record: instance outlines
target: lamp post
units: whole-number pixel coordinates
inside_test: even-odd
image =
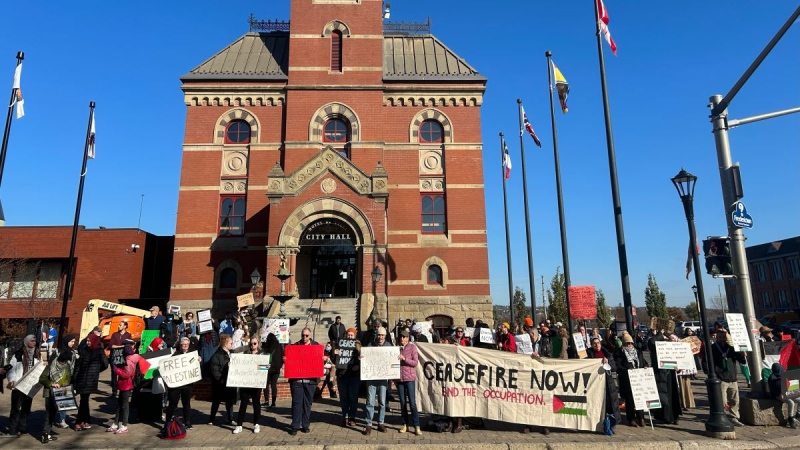
[[[372,280],[373,284],[373,306],[372,310],[371,315],[373,322],[377,317],[377,285],[382,277],[382,273],[378,266],[376,265],[371,273]]]
[[[698,296],[698,290],[697,285],[693,285],[691,288],[693,292],[696,304],[696,308],[698,312],[698,316],[700,314],[699,311],[700,311],[699,307]]]
[[[693,196],[697,177],[682,169],[679,173],[671,179],[682,201],[689,230],[690,246],[692,250],[695,279],[693,290],[698,300],[700,312],[700,318],[704,335],[708,336],[708,329],[706,321],[705,304],[699,256],[694,250],[697,241],[693,209]],[[708,364],[709,372],[706,384],[710,410],[710,418],[705,424],[706,432],[715,437],[724,437],[734,433],[734,426],[728,419],[724,412],[720,380],[716,375],[713,354],[710,341],[705,344],[705,357]]]
[[[252,272],[250,276],[252,284],[252,290],[255,291],[255,289],[260,281],[260,277],[261,277],[260,273],[256,267],[253,272]]]

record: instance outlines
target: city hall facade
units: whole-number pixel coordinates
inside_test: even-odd
[[[492,321],[489,281],[480,114],[487,79],[421,26],[414,31],[385,21],[381,0],[292,0],[289,22],[260,22],[251,18],[251,30],[181,77],[186,116],[170,302],[192,310],[212,308],[216,316],[236,307],[236,296],[252,291],[268,305],[282,287],[275,275],[283,264],[292,275],[284,288],[296,296],[289,304],[324,311],[326,302],[339,301],[338,308],[353,309],[352,319],[362,328],[372,313],[391,322],[399,318],[433,319],[439,327],[463,323],[467,316]],[[258,274],[261,282],[254,285],[251,279]],[[277,312],[275,304],[265,315]]]

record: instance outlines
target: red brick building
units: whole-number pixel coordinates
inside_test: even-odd
[[[491,321],[480,112],[487,79],[431,34],[388,30],[381,0],[291,0],[290,22],[250,22],[253,29],[180,78],[187,110],[170,301],[188,309],[213,308],[216,313],[235,308],[235,297],[252,289],[251,274],[256,269],[266,284],[265,295],[279,292],[278,271],[281,253],[287,254],[287,267],[294,275],[287,287],[299,297],[288,304],[317,308],[321,298],[351,299],[354,321],[364,324],[373,308],[385,320],[412,317],[420,321],[431,317],[440,327],[472,317]],[[374,287],[371,274],[377,268],[383,276]]]
[[[146,309],[154,305],[165,306],[169,293],[169,281],[174,243],[172,236],[161,237],[136,229],[88,229],[80,227],[77,234],[72,292],[67,311],[67,328],[73,332],[79,332],[81,316],[88,300],[97,298]],[[72,235],[72,226],[0,227],[0,319],[56,319],[60,318]]]

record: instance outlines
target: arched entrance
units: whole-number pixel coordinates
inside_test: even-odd
[[[359,257],[359,251],[353,230],[348,224],[341,220],[329,217],[320,219],[313,222],[303,231],[298,243],[300,249],[297,255],[297,264],[298,280],[308,280],[302,285],[298,282],[298,294],[303,298],[357,298],[360,284]]]

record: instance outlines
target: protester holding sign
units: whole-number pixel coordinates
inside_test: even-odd
[[[80,396],[78,412],[76,418],[75,431],[87,430],[91,428],[91,416],[89,404],[91,394],[97,391],[100,373],[107,369],[109,365],[109,361],[105,354],[100,342],[100,329],[96,328],[86,337],[86,345],[82,346],[75,367],[75,372],[73,375],[73,386],[76,394]]]
[[[142,370],[137,366],[144,359],[136,352],[135,343],[131,340],[126,340],[123,348],[126,364],[124,368],[114,366],[113,370],[117,375],[117,386],[116,388],[119,393],[119,398],[115,417],[110,427],[105,430],[108,432],[112,432],[116,434],[124,434],[128,432],[128,427],[129,407],[134,386],[133,380],[136,370]]]
[[[406,331],[401,331],[400,338],[401,353],[398,357],[401,365],[401,377],[397,385],[400,398],[402,416],[404,424],[400,430],[401,433],[407,431],[409,425],[413,425],[416,435],[422,435],[416,401],[416,386],[417,374],[416,370],[419,360],[417,348],[414,343],[409,342],[409,335]],[[407,403],[411,410],[411,421],[408,416]],[[513,343],[513,336],[511,339]]]
[[[177,387],[169,387],[167,394],[168,398],[168,402],[165,414],[165,429],[161,435],[166,435],[166,428],[174,416],[175,410],[177,410],[179,399],[182,407],[184,426],[188,430],[194,429],[191,423],[191,397],[194,383],[190,383]],[[179,345],[172,358],[177,358],[190,352],[191,339],[185,336],[181,338]]]
[[[270,355],[270,365],[268,371],[267,385],[264,390],[265,404],[269,404],[268,408],[275,408],[277,396],[277,384],[283,364],[283,347],[279,342],[276,336],[272,333],[268,333],[266,337],[266,341],[264,345],[264,354]],[[270,404],[270,392],[272,395],[272,401]]]
[[[317,388],[318,378],[293,378],[289,379],[291,391],[292,403],[292,419],[291,428],[288,433],[295,436],[300,429],[303,433],[310,433],[310,418],[314,394]],[[320,345],[311,339],[311,329],[307,327],[301,331],[301,340],[292,345],[297,346],[307,346]],[[323,356],[321,363],[329,362],[329,357]]]
[[[121,357],[119,363],[120,364],[124,364],[124,358],[121,354],[124,347],[124,342],[133,338],[127,330],[128,328],[128,324],[127,320],[121,320],[118,325],[118,330],[114,332],[111,336],[109,344],[110,345],[112,356],[115,348]],[[112,397],[117,397],[117,377],[116,372],[112,370],[111,375]],[[116,365],[118,361],[111,361]],[[100,330],[97,326],[94,328]]]
[[[28,416],[31,410],[32,402],[32,398],[14,388],[17,383],[41,361],[38,358],[39,354],[35,335],[31,334],[26,336],[23,341],[23,346],[15,352],[9,363],[11,368],[7,373],[8,386],[13,389],[11,397],[11,403],[8,430],[8,435],[15,435],[19,436],[26,433]]]
[[[45,421],[41,437],[41,442],[46,444],[51,440],[57,439],[50,434],[53,424],[56,420],[59,409],[52,394],[51,389],[69,385],[72,380],[73,364],[71,351],[63,350],[55,360],[50,363],[39,378],[39,382],[43,387],[43,395],[45,403]]]
[[[220,404],[224,401],[226,413],[226,424],[233,425],[237,425],[232,416],[233,412],[232,410],[236,399],[236,388],[227,388],[227,380],[230,361],[230,352],[232,348],[232,337],[227,334],[220,335],[220,343],[218,349],[211,358],[210,363],[210,369],[212,380],[212,402],[208,424],[213,426]]]
[[[386,396],[389,380],[385,379],[377,380],[371,379],[365,382],[367,385],[367,397],[365,411],[366,411],[364,435],[369,435],[372,430],[372,422],[374,415],[375,403],[377,399],[378,405],[378,424],[377,428],[379,432],[386,432],[386,428],[384,423],[385,415]],[[386,340],[387,329],[381,326],[376,331],[376,341],[367,344],[367,347],[392,347],[391,343]]]
[[[661,407],[655,411],[656,418],[666,423],[674,424],[678,424],[678,419],[681,414],[679,389],[675,372],[673,369],[663,369],[656,350],[656,342],[661,342],[670,340],[659,330],[658,332],[648,343],[648,347],[651,358],[652,366],[655,372],[655,378],[661,403]]]
[[[616,371],[616,363],[612,355],[602,348],[602,339],[598,336],[591,337],[590,346],[586,351],[588,358],[602,359],[605,374],[606,392],[606,415],[611,418],[611,431],[621,419],[619,407],[619,393],[612,374]]]
[[[358,395],[360,384],[360,368],[359,359],[361,351],[361,343],[355,340],[356,334],[356,328],[348,328],[341,338],[334,342],[332,351],[336,366],[336,374],[343,420],[342,426],[356,426],[355,418],[357,413],[358,403]]]
[[[628,374],[628,370],[638,369],[648,367],[641,350],[635,348],[633,338],[625,331],[622,338],[623,346],[615,351],[614,356],[616,367],[620,394],[625,400],[625,404],[626,418],[629,426],[634,427],[644,427],[645,425],[643,410],[636,410],[634,403],[633,394]]]
[[[259,423],[261,412],[261,398],[262,388],[239,388],[239,409],[237,417],[237,426],[233,429],[233,434],[239,434],[243,430],[242,425],[244,422],[248,404],[252,400],[253,408],[253,433],[260,433],[260,427]],[[259,349],[260,343],[257,337],[256,336],[249,338],[249,347],[242,353],[247,354],[260,354]]]

